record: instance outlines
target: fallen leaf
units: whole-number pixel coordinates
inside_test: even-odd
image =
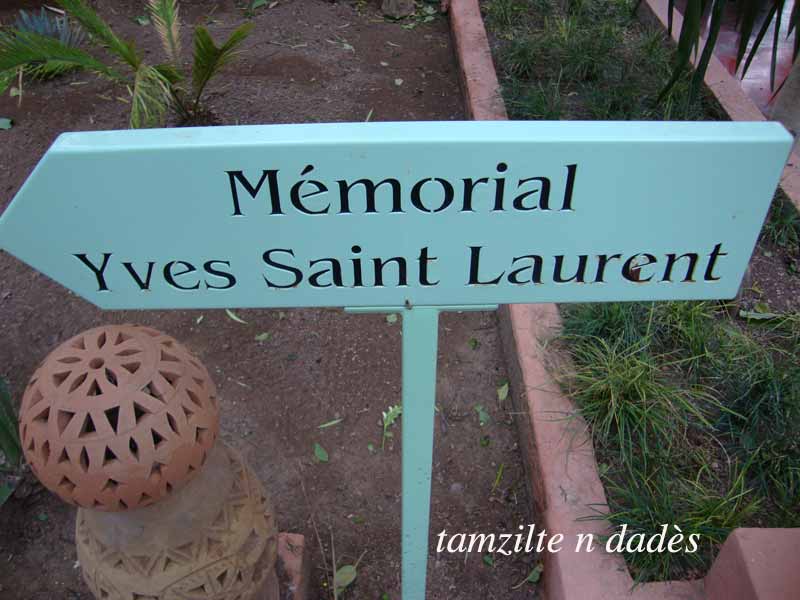
[[[266,341],[267,340],[271,337],[271,333],[269,332],[264,332],[255,336],[255,341],[260,342]]]
[[[509,391],[509,383],[505,381],[501,386],[497,388],[497,397],[500,402],[504,401],[507,399]]]
[[[332,420],[322,424],[318,426],[318,429],[323,429],[334,426],[342,422],[344,418],[338,418],[333,420]]]
[[[391,313],[386,316],[386,320],[388,324],[393,324],[397,322],[398,318],[397,314],[395,313]]]
[[[334,586],[337,591],[337,593],[342,591],[350,585],[356,579],[357,573],[356,567],[353,565],[344,565],[336,571],[334,578]]]
[[[329,461],[329,457],[328,453],[319,443],[315,443],[313,448],[315,456],[318,461],[322,463],[326,463]]]
[[[247,324],[247,322],[242,319],[231,310],[229,309],[225,309],[225,311],[229,318],[241,324]]]
[[[8,130],[12,128],[13,124],[13,120],[9,118],[0,118],[0,130]]]
[[[488,424],[492,420],[489,414],[483,406],[479,404],[474,406],[474,409],[478,416],[480,426],[482,427]]]

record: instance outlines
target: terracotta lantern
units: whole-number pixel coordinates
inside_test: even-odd
[[[151,328],[126,325],[98,327],[74,337],[54,350],[34,374],[24,394],[20,414],[20,434],[26,458],[42,484],[68,502],[78,505],[76,540],[82,575],[95,597],[102,600],[278,600],[276,573],[277,531],[273,511],[261,484],[238,453],[216,440],[220,426],[216,388],[205,368],[176,340]]]
[[[20,414],[20,432],[24,453],[34,473],[46,487],[70,503],[97,510],[116,511],[149,505],[186,483],[203,465],[218,433],[219,417],[215,387],[204,367],[176,340],[153,329],[134,326],[105,326],[89,330],[69,340],[54,350],[35,373],[23,397]]]

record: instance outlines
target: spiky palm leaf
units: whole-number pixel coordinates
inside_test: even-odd
[[[692,86],[694,93],[698,90],[703,79],[722,25],[722,13],[731,0],[690,0],[686,3],[679,39],[675,65],[670,79],[659,97],[664,97],[690,66],[692,54],[700,48],[704,16],[711,10],[711,18],[702,55],[697,65]],[[770,75],[771,89],[775,90],[775,76],[780,28],[786,0],[741,0],[736,3],[737,18],[736,27],[739,37],[736,60],[736,70],[741,67],[741,78],[745,76],[770,27],[774,25],[771,54]],[[800,0],[792,0],[794,4],[789,19],[788,36],[794,35],[794,48],[792,60],[796,60],[800,49],[800,35],[797,28],[800,23]],[[668,5],[669,24],[668,29],[672,31],[673,12],[676,8],[676,0],[669,0]],[[766,13],[757,31],[755,27],[766,2]]]
[[[87,53],[77,48],[67,46],[57,39],[31,32],[0,33],[0,72],[15,71],[20,67],[40,70],[40,74],[50,71],[55,71],[78,67],[94,72],[116,81],[124,80],[122,75],[114,69],[97,60]]]
[[[80,23],[83,27],[94,39],[108,47],[108,49],[129,65],[134,71],[138,70],[142,61],[132,43],[121,40],[97,13],[82,0],[57,0],[58,4],[73,18]]]
[[[181,43],[180,38],[180,24],[178,16],[178,7],[177,0],[148,0],[149,9],[152,22],[161,40],[162,44],[169,59],[176,68],[180,66]]]
[[[248,23],[241,26],[234,31],[222,46],[217,47],[207,29],[201,26],[195,28],[194,45],[194,63],[192,73],[193,90],[195,98],[195,109],[198,104],[203,91],[209,80],[218,73],[237,56],[239,47],[247,37],[253,28],[253,23]]]
[[[134,87],[131,93],[131,105],[130,124],[132,128],[154,127],[163,125],[167,111],[171,104],[172,98],[171,86],[168,80],[157,68],[142,63],[137,70],[135,77]]]

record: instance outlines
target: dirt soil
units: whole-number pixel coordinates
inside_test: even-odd
[[[9,381],[17,402],[32,371],[54,346],[84,329],[104,323],[138,323],[156,327],[184,342],[208,367],[221,393],[223,438],[245,451],[276,505],[281,530],[305,533],[312,552],[311,598],[327,598],[322,550],[313,532],[311,515],[320,531],[328,564],[331,532],[341,565],[365,553],[349,598],[400,598],[400,432],[381,452],[381,412],[400,401],[400,322],[389,323],[384,315],[347,315],[338,310],[236,311],[247,324],[239,324],[220,311],[102,312],[6,254],[0,254],[0,373]],[[378,2],[332,3],[321,0],[279,0],[274,7],[258,9],[243,58],[211,85],[207,104],[219,124],[357,121],[372,120],[447,120],[464,118],[456,65],[445,17],[408,29],[380,17]],[[516,532],[519,525],[533,522],[513,418],[495,392],[507,376],[493,313],[446,314],[441,321],[431,531]],[[21,106],[7,95],[0,99],[0,116],[14,118],[14,128],[0,132],[0,185],[4,209],[55,137],[62,131],[124,129],[127,125],[126,91],[82,72],[47,82],[26,83]],[[0,596],[3,600],[90,599],[77,565],[73,534],[75,509],[26,484],[0,511]],[[478,555],[439,555],[430,552],[428,598],[469,600],[530,597],[530,586],[510,589],[525,578],[534,563],[534,556],[496,557],[492,568]],[[183,2],[184,46],[190,50],[188,25],[203,23],[218,40],[244,21],[243,1]],[[152,61],[161,48],[151,28],[133,22],[144,11],[142,1],[95,2],[101,13],[124,38],[134,39]],[[3,2],[0,21],[8,25],[19,7],[37,7],[38,2]],[[328,464],[315,463],[312,448],[318,441],[331,455]],[[492,423],[481,428],[474,407],[480,403],[490,412]],[[339,417],[342,423],[322,430],[317,426]],[[259,343],[255,337],[267,331],[270,339]],[[502,478],[492,493],[497,472],[502,466]]]

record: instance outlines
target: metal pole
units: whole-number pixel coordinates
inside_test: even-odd
[[[428,548],[430,502],[437,364],[438,326],[439,308],[427,307],[416,307],[402,311],[402,564],[402,600],[425,600]]]

